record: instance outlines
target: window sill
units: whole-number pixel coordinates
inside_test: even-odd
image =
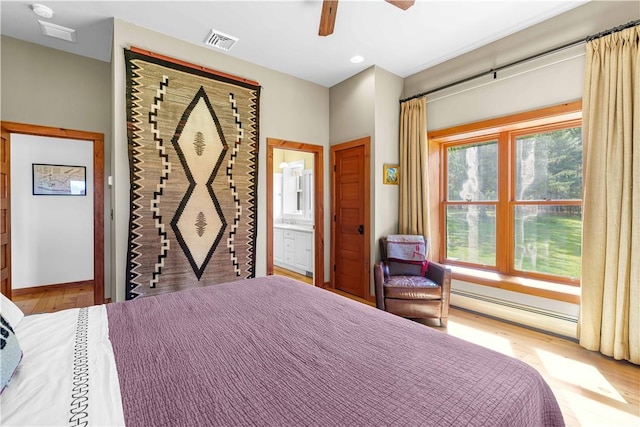
[[[453,279],[464,281],[476,284],[498,288],[506,290],[576,304],[580,303],[580,286],[567,285],[520,277],[507,275],[495,272],[468,268],[451,265],[446,266],[451,269]]]

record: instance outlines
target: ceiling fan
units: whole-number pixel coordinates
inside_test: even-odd
[[[323,0],[323,3],[319,28],[319,36],[327,36],[333,33],[335,23],[338,4],[338,0]],[[389,3],[403,10],[406,10],[414,4],[416,0],[384,0]]]

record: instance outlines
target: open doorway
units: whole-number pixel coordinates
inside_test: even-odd
[[[279,269],[283,268],[303,276],[312,276],[314,286],[324,287],[324,213],[323,204],[324,200],[323,177],[323,147],[317,145],[267,138],[267,275],[274,275],[274,268]]]
[[[11,262],[11,167],[10,147],[12,134],[64,139],[70,141],[81,141],[91,144],[91,150],[90,159],[93,177],[92,181],[93,199],[91,208],[93,235],[93,278],[89,281],[93,287],[93,298],[94,304],[104,304],[104,135],[97,133],[7,122],[2,122],[2,153],[0,153],[2,182],[2,225],[0,229],[2,233],[2,259],[6,262],[2,262],[2,293],[11,298],[12,289]]]

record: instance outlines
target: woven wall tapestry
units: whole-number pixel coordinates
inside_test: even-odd
[[[255,248],[257,229],[257,175],[260,86],[251,82],[240,81],[130,50],[125,50],[127,85],[127,109],[128,147],[131,184],[127,271],[127,299],[176,291],[187,288],[227,282],[255,276]]]

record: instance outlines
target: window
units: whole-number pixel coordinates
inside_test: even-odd
[[[446,231],[446,259],[453,260],[493,267],[496,265],[496,217],[498,197],[498,140],[476,142],[448,146],[446,151],[447,157],[447,201],[445,205]]]
[[[529,114],[526,121],[496,127],[483,124],[486,132],[467,125],[463,134],[440,136],[441,170],[441,202],[442,257],[446,263],[491,270],[513,276],[521,276],[563,283],[578,284],[581,270],[582,158],[581,120],[574,114],[568,119],[566,115],[534,121]]]

